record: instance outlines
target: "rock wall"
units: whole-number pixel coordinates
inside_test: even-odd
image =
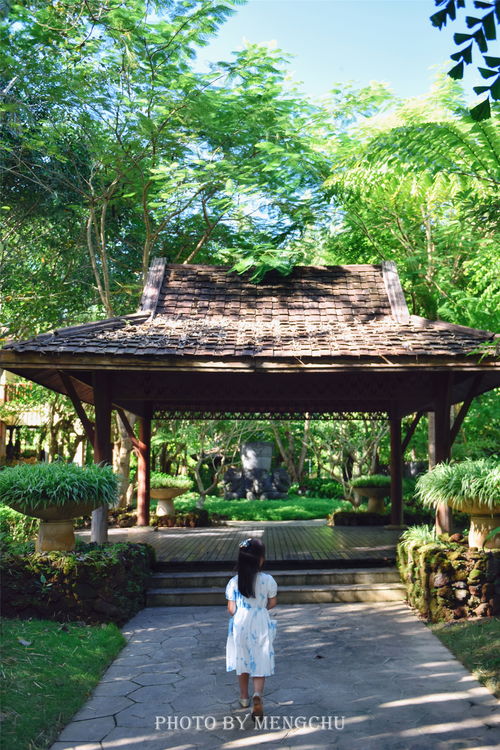
[[[399,544],[397,551],[397,562],[403,582],[406,586],[408,603],[417,609],[429,622],[438,622],[498,615],[500,611],[500,553],[480,551],[450,542],[446,545],[435,543],[409,547]]]

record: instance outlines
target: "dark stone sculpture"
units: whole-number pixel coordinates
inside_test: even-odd
[[[284,468],[279,468],[271,472],[272,444],[255,442],[242,445],[240,453],[242,458],[242,470],[231,466],[223,477],[225,499],[239,499],[244,498],[250,500],[280,499],[286,497],[291,483],[288,473]]]

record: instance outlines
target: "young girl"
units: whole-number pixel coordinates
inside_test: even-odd
[[[232,616],[229,623],[226,651],[226,663],[227,671],[236,670],[239,681],[241,707],[248,707],[250,703],[248,688],[249,684],[249,677],[253,676],[253,694],[252,717],[263,716],[262,699],[265,677],[274,674],[274,655],[273,644],[276,631],[276,623],[270,618],[268,610],[276,606],[277,583],[271,575],[261,572],[265,559],[265,547],[258,538],[249,538],[240,543],[236,575],[226,585],[226,596],[229,612]]]

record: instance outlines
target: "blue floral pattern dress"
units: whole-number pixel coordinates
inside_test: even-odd
[[[252,676],[268,676],[274,673],[274,650],[273,646],[276,633],[276,621],[270,617],[267,607],[267,599],[277,596],[277,585],[275,579],[267,573],[259,572],[255,580],[255,596],[250,598],[243,596],[238,589],[238,575],[231,578],[226,587],[226,599],[236,602],[236,611],[229,621],[228,634],[226,646],[226,665],[227,671],[236,670],[236,674],[248,673]]]

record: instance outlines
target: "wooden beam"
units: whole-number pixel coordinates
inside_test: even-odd
[[[393,318],[397,321],[403,323],[408,323],[410,319],[409,311],[406,302],[397,270],[396,264],[392,261],[382,261],[382,271],[383,279],[390,305]]]
[[[423,411],[418,411],[415,416],[412,422],[407,431],[404,439],[401,446],[401,451],[403,455],[418,425],[420,420],[424,413]]]
[[[398,526],[403,523],[403,516],[402,461],[401,424],[401,419],[399,415],[391,414],[390,419],[390,439],[391,455],[390,459],[391,479],[391,525]]]
[[[153,316],[156,309],[165,271],[166,259],[162,258],[153,259],[149,269],[148,274],[142,295],[139,312],[148,312]]]
[[[111,391],[111,380],[108,373],[96,371],[93,375],[94,400],[95,408],[95,425],[94,458],[95,463],[104,464],[112,464],[111,421],[112,402]],[[107,508],[103,506],[92,512],[91,541],[103,544],[108,541],[107,524]]]
[[[82,424],[88,441],[93,445],[95,440],[95,432],[94,425],[87,415],[83,407],[83,405],[74,387],[71,377],[63,371],[59,370],[58,373],[65,388],[68,396],[72,402],[76,412]]]
[[[138,480],[137,501],[137,526],[148,526],[150,517],[150,453],[151,431],[151,418],[149,417],[139,419],[139,440],[140,444],[138,456],[138,467],[137,476]]]
[[[456,438],[473,400],[481,383],[483,376],[482,374],[477,374],[474,378],[467,396],[462,405],[455,419],[451,429],[450,440],[450,447],[452,446]]]

